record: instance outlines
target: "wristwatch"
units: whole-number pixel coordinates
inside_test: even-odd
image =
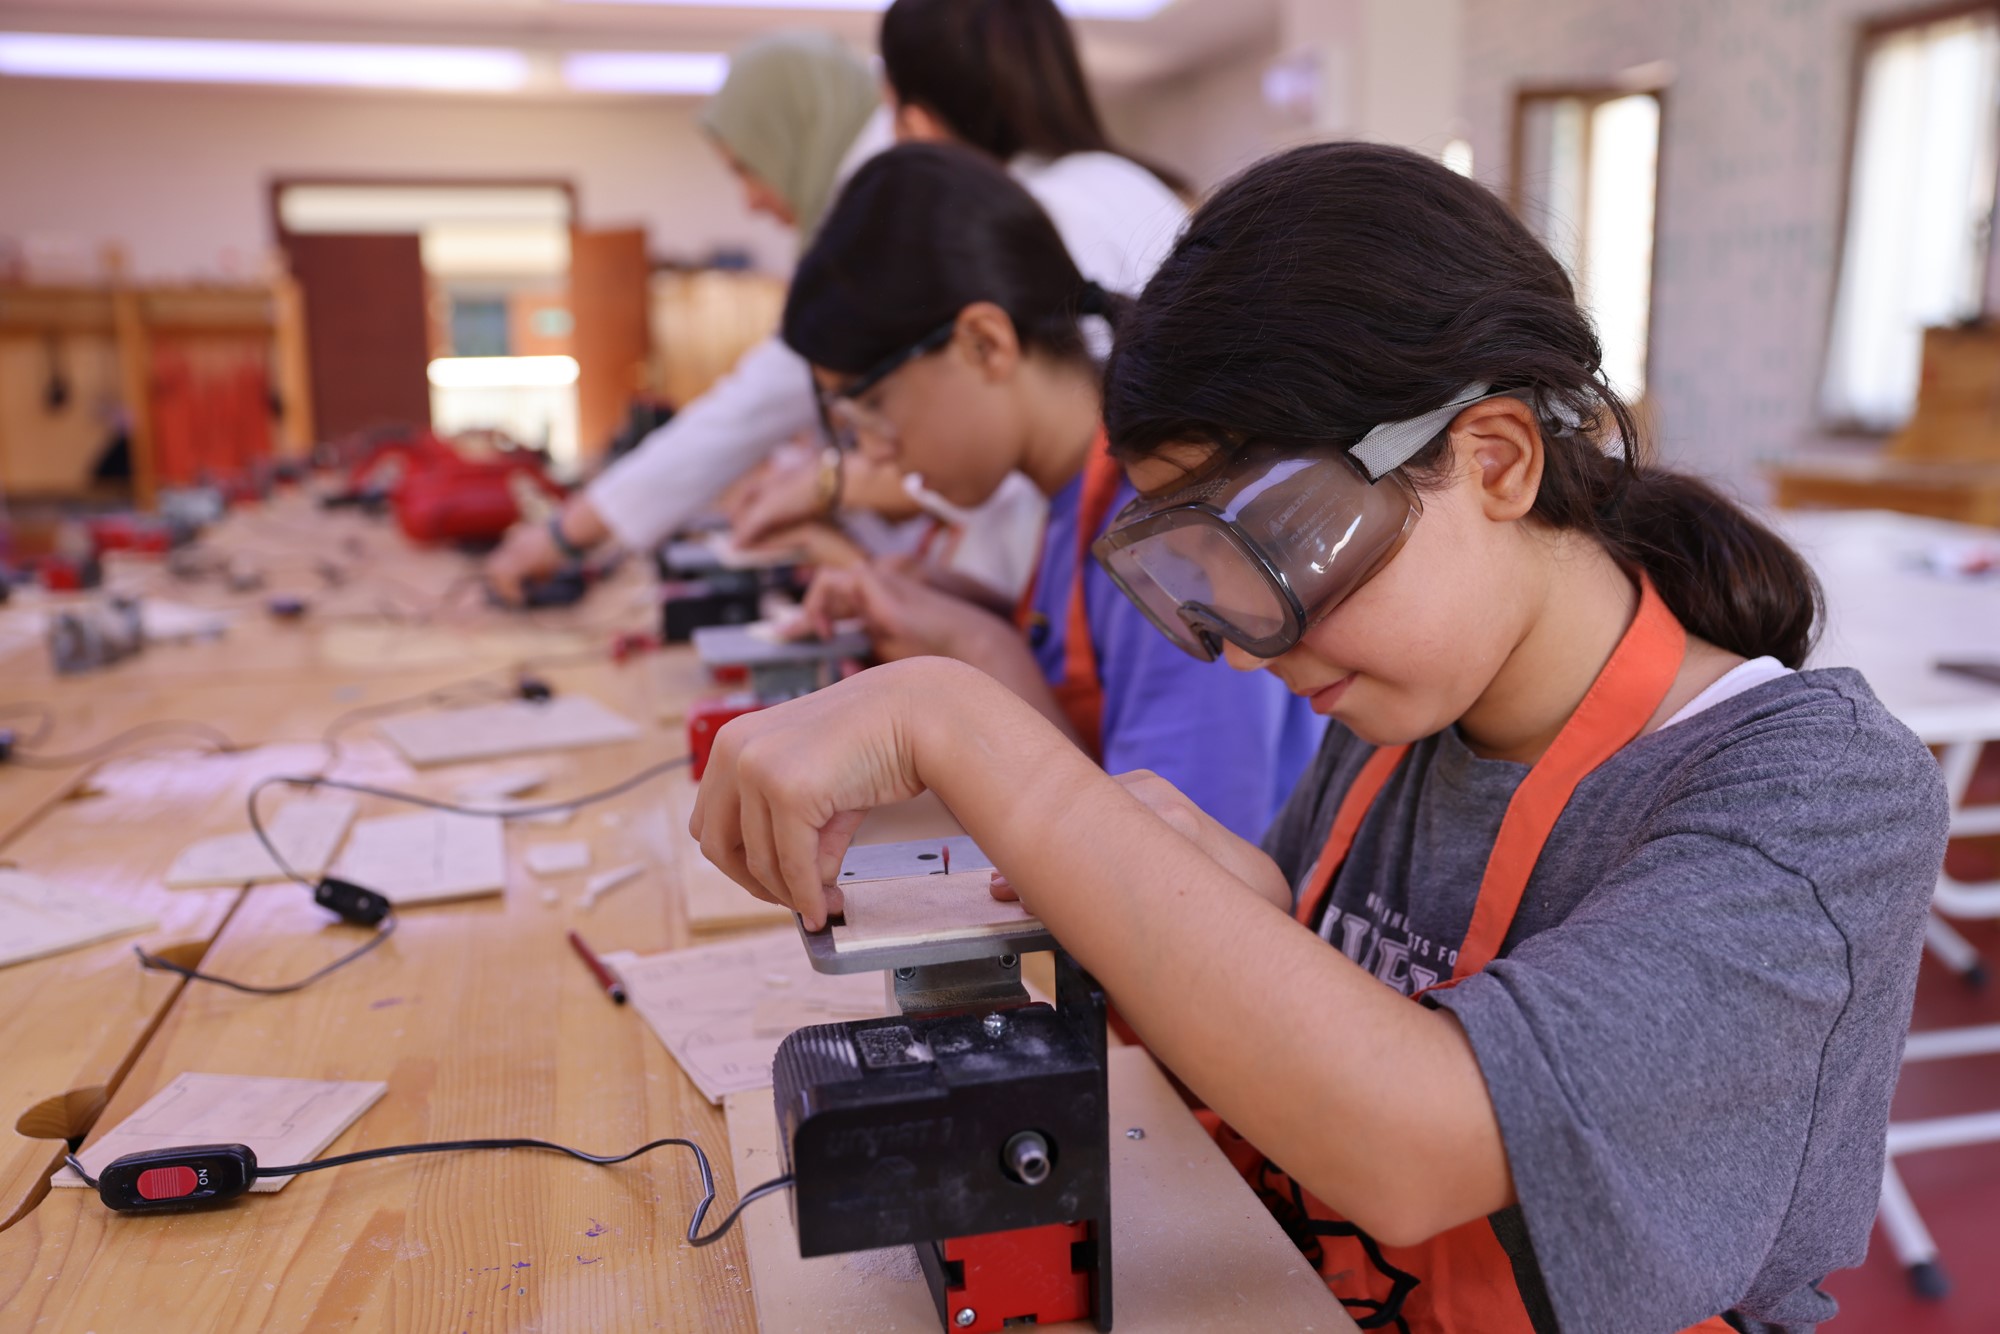
[[[562,525],[562,515],[560,511],[550,517],[547,524],[547,530],[554,545],[566,560],[575,563],[582,563],[588,556],[587,550],[568,539]]]
[[[844,462],[844,453],[836,446],[827,446],[821,452],[819,465],[817,493],[818,511],[821,515],[830,515],[838,508],[842,489]]]

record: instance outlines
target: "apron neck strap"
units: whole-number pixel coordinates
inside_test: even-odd
[[[1056,699],[1088,754],[1101,761],[1103,687],[1085,600],[1085,571],[1094,558],[1090,548],[1110,517],[1124,477],[1123,468],[1111,457],[1106,434],[1101,427],[1093,441],[1082,472],[1075,524],[1077,547],[1065,617],[1062,679],[1052,684]],[[1016,609],[1016,626],[1026,632],[1032,623],[1040,576],[1040,561]]]
[[[1496,957],[1510,928],[1541,850],[1576,787],[1595,769],[1640,734],[1657,711],[1677,677],[1685,656],[1686,632],[1642,572],[1638,613],[1578,707],[1512,796],[1485,870],[1470,926],[1453,971],[1454,980],[1478,972]]]
[[[1471,921],[1453,971],[1453,980],[1474,974],[1496,957],[1512,924],[1540,852],[1576,787],[1596,768],[1640,734],[1656,712],[1679,673],[1685,655],[1686,633],[1644,573],[1640,574],[1638,612],[1582,701],[1512,795],[1484,872]],[[1299,923],[1310,925],[1322,908],[1362,822],[1409,746],[1382,747],[1371,755],[1345,794],[1294,914]]]

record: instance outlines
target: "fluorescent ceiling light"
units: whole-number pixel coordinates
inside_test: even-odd
[[[566,232],[572,220],[571,195],[557,186],[521,186],[346,184],[294,182],[280,187],[279,214],[286,230],[295,233],[355,232],[419,232],[437,225],[547,225]]]
[[[707,95],[721,88],[729,67],[729,56],[718,53],[654,51],[577,51],[564,55],[561,65],[563,83],[574,91]]]
[[[0,74],[35,77],[223,83],[287,84],[464,91],[515,91],[528,84],[528,59],[520,51],[498,48],[145,38],[10,32],[0,34]]]
[[[615,4],[645,4],[718,9],[804,10],[860,12],[882,11],[890,0],[567,0],[568,3]],[[1174,0],[1057,0],[1058,7],[1071,18],[1139,21],[1151,18],[1166,8]]]
[[[438,357],[427,364],[428,383],[439,388],[504,388],[551,387],[575,384],[579,371],[577,360],[569,356]]]

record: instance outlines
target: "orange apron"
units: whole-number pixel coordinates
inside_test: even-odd
[[[1107,520],[1124,477],[1122,468],[1110,457],[1107,437],[1100,428],[1085,465],[1076,522],[1078,547],[1066,614],[1063,675],[1052,687],[1058,704],[1091,758],[1102,761],[1101,728],[1104,699],[1094,644],[1087,617],[1083,580],[1095,539]],[[1035,618],[1033,606],[1039,580],[1040,561],[1017,608],[1016,623],[1026,633]]]
[[[1534,1327],[1516,1280],[1512,1262],[1489,1219],[1478,1219],[1411,1247],[1383,1247],[1305,1191],[1225,1125],[1217,1140],[1316,1266],[1362,1328],[1393,1328],[1419,1334],[1533,1334]],[[1444,989],[1480,971],[1499,954],[1542,849],[1571,795],[1583,779],[1640,733],[1656,711],[1678,673],[1685,651],[1685,632],[1648,580],[1642,578],[1638,614],[1576,711],[1512,796],[1485,869],[1467,932],[1448,981],[1431,990]],[[1296,920],[1311,927],[1363,820],[1409,746],[1381,747],[1367,760],[1342,800],[1295,911]],[[1731,1329],[1719,1316],[1694,1327],[1690,1334]]]

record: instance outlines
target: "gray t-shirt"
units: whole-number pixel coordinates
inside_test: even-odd
[[[1946,837],[1947,805],[1937,763],[1851,670],[1815,670],[1768,682],[1628,744],[1580,784],[1544,847],[1499,960],[1428,1001],[1453,1011],[1468,1033],[1498,1114],[1519,1203],[1493,1217],[1539,1331],[1668,1333],[1729,1311],[1749,1330],[1807,1331],[1836,1310],[1817,1282],[1863,1258],[1880,1187],[1888,1111],[1914,991],[1925,917]],[[1505,807],[1527,766],[1476,757],[1450,729],[1414,745],[1362,823],[1317,929],[1325,940],[1405,994],[1449,977]],[[1298,890],[1370,746],[1337,725],[1265,841]]]

